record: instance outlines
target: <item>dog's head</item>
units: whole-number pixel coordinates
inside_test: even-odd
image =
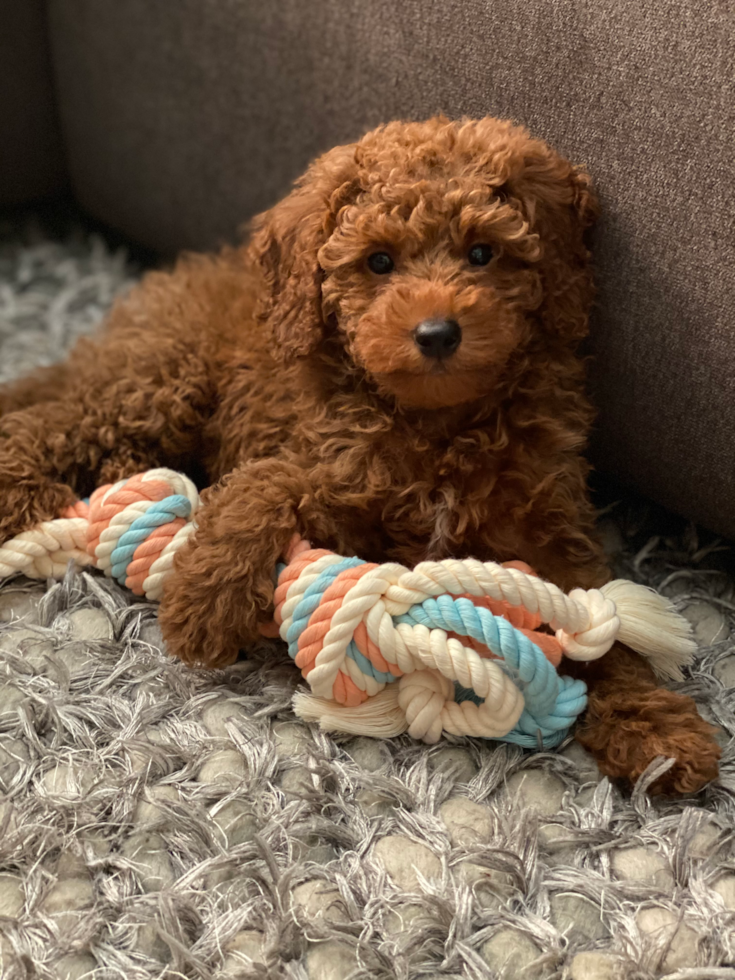
[[[520,127],[494,119],[452,122],[440,117],[421,123],[391,123],[368,134],[356,144],[335,148],[316,161],[284,200],[256,220],[250,251],[265,275],[261,315],[270,319],[277,344],[287,356],[307,356],[326,339],[337,339],[350,363],[401,406],[433,409],[466,403],[500,390],[510,362],[541,346],[573,343],[585,335],[591,290],[583,232],[594,220],[596,205],[587,176]]]

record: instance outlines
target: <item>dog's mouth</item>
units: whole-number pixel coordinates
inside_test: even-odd
[[[382,393],[390,395],[398,404],[408,408],[439,409],[452,407],[471,402],[488,395],[496,387],[497,374],[484,369],[464,370],[451,370],[448,363],[438,362],[421,373],[405,370],[373,374],[374,379]]]
[[[488,396],[499,387],[506,361],[487,363],[482,363],[458,356],[459,352],[450,356],[418,361],[412,358],[396,359],[395,363],[383,365],[363,364],[369,376],[373,379],[381,393],[388,395],[400,405],[407,408],[441,409],[467,404]]]
[[[438,361],[433,364],[430,369],[429,373],[436,376],[447,375],[449,372],[449,368],[448,364],[444,361]]]

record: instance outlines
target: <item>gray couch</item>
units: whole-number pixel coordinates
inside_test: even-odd
[[[21,204],[29,199],[55,193],[63,187],[66,180],[63,151],[55,104],[46,21],[46,12],[43,0],[0,0],[0,205]]]
[[[24,114],[0,115],[0,146],[22,129],[26,111],[34,121],[24,160],[28,181],[13,182],[3,165],[0,198],[49,190],[59,180],[51,104],[56,101],[70,183],[82,206],[142,244],[170,253],[182,248],[208,248],[235,237],[239,224],[277,199],[313,155],[390,117],[422,117],[432,113],[509,116],[523,122],[576,161],[587,163],[599,187],[605,214],[596,232],[599,296],[593,324],[591,384],[601,415],[592,451],[595,464],[669,507],[735,538],[735,228],[733,18],[722,0],[427,0],[205,0],[47,0],[47,25],[54,79],[53,96],[45,82],[44,33],[15,19],[16,45],[34,46],[33,71],[0,76],[3,86],[24,92]],[[0,10],[13,10],[18,0],[0,0]]]

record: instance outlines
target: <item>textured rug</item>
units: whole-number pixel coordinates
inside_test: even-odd
[[[652,801],[645,792],[655,769],[627,797],[600,775],[591,759],[572,743],[556,754],[533,754],[481,740],[448,739],[433,748],[399,739],[331,738],[295,720],[288,706],[299,677],[277,644],[265,644],[231,669],[208,673],[192,672],[165,656],[154,610],[96,574],[70,574],[62,584],[14,580],[0,587],[0,975],[4,978],[285,978],[317,980],[436,978],[578,980],[735,977],[735,658],[732,641],[735,605],[730,551],[643,502],[626,498],[612,504],[602,521],[607,546],[619,573],[664,590],[695,623],[701,651],[683,688],[720,729],[725,752],[721,779],[695,798],[673,802]],[[58,241],[7,228],[0,249],[0,380],[56,360],[77,336],[92,329],[114,297],[137,276],[123,254],[82,233]]]

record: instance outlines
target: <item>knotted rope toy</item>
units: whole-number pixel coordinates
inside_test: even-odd
[[[618,639],[648,658],[658,676],[678,679],[695,648],[689,625],[657,592],[625,580],[614,580],[599,590],[575,589],[567,595],[519,561],[503,565],[470,559],[423,562],[411,570],[395,563],[375,564],[317,549],[296,536],[277,572],[274,625],[265,635],[280,635],[311,690],[294,695],[295,713],[329,730],[386,737],[405,732],[432,744],[444,733],[499,739],[530,747],[559,745],[586,704],[585,684],[556,673],[561,657],[590,661],[604,655]],[[88,502],[79,501],[64,514],[0,545],[0,580],[20,572],[32,578],[61,578],[71,560],[77,567],[96,566],[138,595],[159,601],[167,578],[176,574],[173,557],[195,531],[199,494],[186,476],[162,467],[96,490]]]

